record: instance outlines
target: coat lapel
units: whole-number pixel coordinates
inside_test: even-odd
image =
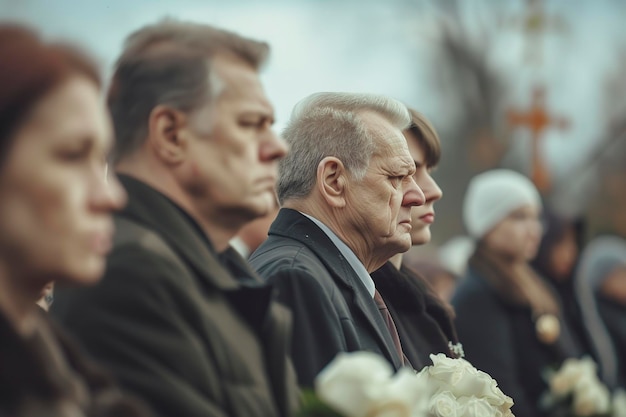
[[[284,236],[298,241],[305,245],[315,253],[333,277],[338,286],[348,290],[352,295],[352,299],[345,301],[356,306],[356,312],[362,316],[386,357],[390,360],[397,369],[402,366],[402,362],[395,349],[393,341],[384,321],[375,303],[359,277],[330,239],[318,226],[305,216],[295,210],[282,208],[270,229],[269,234]]]

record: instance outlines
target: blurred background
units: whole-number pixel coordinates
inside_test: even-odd
[[[0,0],[0,19],[28,23],[50,37],[67,39],[90,50],[100,61],[104,72],[108,75],[125,37],[134,29],[166,16],[210,23],[270,42],[273,56],[263,75],[266,89],[275,106],[279,131],[289,116],[293,104],[311,92],[332,90],[379,93],[396,97],[428,116],[439,132],[443,146],[443,159],[434,175],[444,191],[444,198],[438,203],[432,248],[464,232],[461,219],[461,202],[469,179],[475,174],[494,167],[508,167],[524,173],[535,181],[549,206],[562,215],[583,219],[585,240],[605,231],[626,236],[626,22],[626,0],[399,0],[389,1],[359,0],[221,1],[213,0]]]

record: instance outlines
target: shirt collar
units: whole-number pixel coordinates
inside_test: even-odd
[[[371,297],[373,298],[375,293],[375,285],[373,280],[363,264],[349,247],[326,225],[317,219],[305,213],[300,213],[305,216],[313,222],[328,236],[356,273],[368,291]]]

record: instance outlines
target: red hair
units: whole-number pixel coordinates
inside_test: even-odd
[[[8,152],[12,136],[26,114],[38,100],[55,87],[71,76],[79,75],[86,77],[100,87],[101,83],[97,68],[90,59],[77,50],[66,45],[44,43],[35,32],[17,25],[3,24],[0,28],[0,165]]]

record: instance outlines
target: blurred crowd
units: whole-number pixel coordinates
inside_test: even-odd
[[[569,358],[592,357],[600,378],[611,391],[626,385],[626,241],[618,235],[597,236],[586,243],[583,221],[561,216],[546,205],[534,184],[523,175],[508,169],[487,170],[472,179],[463,201],[463,221],[467,232],[423,256],[436,218],[436,207],[445,192],[431,175],[441,156],[440,137],[422,113],[392,98],[367,93],[316,92],[297,103],[282,135],[273,132],[274,110],[258,76],[270,52],[269,44],[204,24],[167,19],[143,27],[128,36],[109,83],[103,81],[89,54],[66,44],[43,40],[34,29],[5,22],[0,27],[0,416],[293,416],[299,407],[301,392],[338,353],[364,350],[381,354],[396,370],[407,367],[420,371],[434,352],[465,359],[492,376],[514,401],[513,413],[522,417],[548,415],[539,403],[548,386],[544,372]]]

